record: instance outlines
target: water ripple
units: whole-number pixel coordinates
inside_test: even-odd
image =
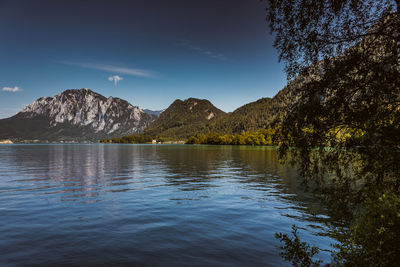
[[[330,239],[322,234],[326,230],[323,223],[329,220],[323,207],[316,202],[314,197],[302,190],[296,171],[289,167],[280,165],[275,150],[261,148],[241,147],[149,145],[14,145],[0,147],[0,215],[2,222],[0,229],[0,265],[142,265],[163,266],[190,265],[207,266],[211,265],[224,266],[280,266],[285,264],[278,255],[277,246],[278,242],[274,237],[275,232],[288,232],[293,223],[305,229],[303,235],[305,239],[327,249]]]

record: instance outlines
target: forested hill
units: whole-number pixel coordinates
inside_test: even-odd
[[[254,102],[249,103],[240,107],[231,113],[227,114],[227,115],[209,123],[209,129],[214,132],[227,133],[240,133],[243,131],[255,131],[270,127],[275,122],[279,123],[279,121],[285,113],[285,108],[290,100],[290,89],[292,85],[290,85],[282,90],[272,98],[262,98]]]
[[[148,126],[141,135],[164,140],[184,140],[191,136],[213,132],[229,134],[239,134],[245,131],[256,131],[268,128],[274,123],[279,124],[280,119],[287,113],[286,108],[292,101],[292,87],[296,86],[298,79],[292,82],[272,98],[263,98],[245,105],[228,114],[213,106],[210,101],[202,99],[190,98],[183,101],[178,99],[171,104],[160,116],[160,117]]]
[[[190,98],[183,101],[178,99],[173,102],[160,116],[159,118],[146,128],[143,134],[155,137],[159,137],[176,140],[177,139],[185,139],[190,136],[197,133],[207,133],[209,129],[208,123],[226,115],[226,113],[215,107],[210,101],[202,99]]]
[[[262,98],[254,102],[249,103],[222,117],[209,123],[209,129],[216,132],[227,133],[239,133],[243,131],[249,130],[253,131],[264,127],[273,120],[273,115],[269,111],[272,107],[273,102],[271,98]]]

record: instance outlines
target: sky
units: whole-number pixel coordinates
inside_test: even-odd
[[[80,1],[0,0],[0,118],[10,117],[35,100],[44,96],[53,96],[67,89],[88,88],[105,96],[120,97],[141,108],[156,110],[167,108],[175,99],[185,99],[192,97],[210,100],[215,106],[226,112],[230,112],[243,105],[263,97],[272,97],[287,84],[282,62],[278,63],[278,54],[273,45],[266,20],[265,2],[257,0],[182,0]]]

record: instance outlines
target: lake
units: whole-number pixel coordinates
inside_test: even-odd
[[[36,145],[0,145],[0,266],[51,265],[97,266],[105,265],[176,266],[276,266],[288,265],[278,256],[280,242],[273,236],[277,232],[290,232],[292,223],[302,228],[299,235],[306,241],[323,249],[329,248],[330,238],[320,235],[325,229],[321,221],[328,219],[325,210],[312,194],[304,192],[300,184],[300,179],[294,168],[279,164],[276,150],[268,147],[172,145],[107,145],[99,144],[65,145],[60,144]],[[329,259],[329,253],[319,255],[324,260]]]

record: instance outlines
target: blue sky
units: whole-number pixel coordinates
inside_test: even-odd
[[[265,20],[265,4],[257,0],[190,0],[94,1],[38,1],[0,0],[0,99],[0,118],[12,116],[26,105],[43,96],[53,96],[67,89],[76,88],[89,88],[105,96],[120,97],[139,107],[156,110],[168,107],[174,100],[192,97],[209,99],[215,106],[227,112],[232,111],[242,105],[264,97],[271,97],[284,87],[286,80],[282,64],[278,64],[278,54],[272,46],[273,40]]]

